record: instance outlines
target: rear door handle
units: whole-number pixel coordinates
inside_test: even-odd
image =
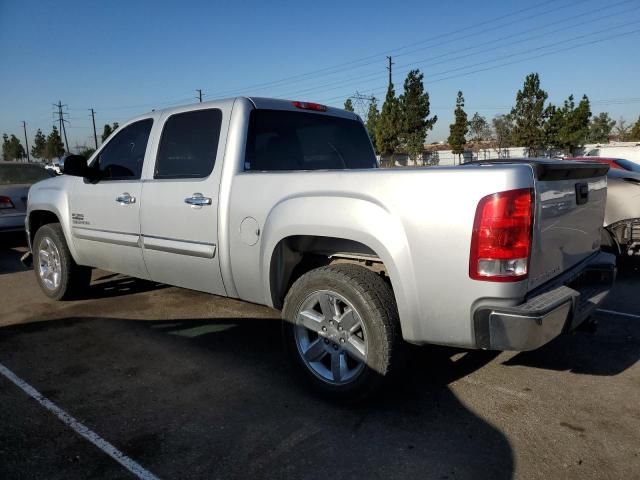
[[[185,203],[190,204],[194,208],[198,208],[203,206],[212,204],[212,199],[208,197],[204,197],[202,193],[195,193],[190,197],[185,198]]]
[[[127,205],[132,204],[136,202],[136,198],[135,197],[130,195],[128,192],[124,192],[116,197],[115,201],[121,205]]]

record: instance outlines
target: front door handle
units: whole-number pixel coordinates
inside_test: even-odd
[[[190,204],[194,208],[198,208],[203,206],[212,204],[212,199],[208,197],[204,197],[202,193],[195,193],[190,197],[185,198],[185,203]]]
[[[121,205],[127,205],[132,204],[136,202],[136,198],[135,197],[130,195],[128,192],[124,192],[116,197],[115,201]]]

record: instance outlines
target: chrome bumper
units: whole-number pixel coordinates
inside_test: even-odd
[[[614,282],[616,272],[615,256],[601,252],[591,257],[553,281],[532,292],[523,304],[513,307],[482,307],[474,313],[474,323],[477,348],[495,350],[510,350],[523,351],[536,349],[562,333],[574,330],[602,303]]]

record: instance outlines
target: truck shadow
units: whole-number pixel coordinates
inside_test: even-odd
[[[225,318],[216,320],[135,321],[106,318],[67,318],[45,322],[0,328],[0,360],[40,391],[94,429],[143,465],[148,465],[161,478],[393,478],[481,478],[508,479],[514,475],[514,455],[506,436],[464,406],[451,391],[449,383],[482,367],[496,356],[492,353],[473,352],[452,358],[459,351],[445,348],[423,349],[412,358],[410,366],[372,401],[350,406],[326,402],[302,386],[291,372],[283,350],[279,320]],[[13,448],[19,448],[21,432],[7,423],[5,430]],[[3,406],[8,419],[20,418],[21,401]],[[64,478],[64,464],[58,471],[45,464],[49,478]],[[7,472],[19,472],[21,464],[4,465]],[[43,431],[43,444],[50,443]],[[101,478],[99,469],[91,473]]]
[[[578,374],[612,376],[623,372],[634,365],[640,358],[640,322],[635,319],[599,314],[599,327],[595,335],[578,331],[572,334],[559,337],[537,350],[519,353],[502,363],[507,366],[515,365],[571,372]]]
[[[115,297],[145,292],[166,288],[167,285],[123,275],[101,271],[94,273],[91,285],[80,297],[81,300]]]
[[[29,270],[20,261],[21,256],[27,251],[25,240],[19,241],[14,235],[8,236],[10,234],[2,234],[0,237],[0,275]]]

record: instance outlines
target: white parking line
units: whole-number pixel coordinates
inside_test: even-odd
[[[631,318],[640,319],[640,315],[631,314],[627,313],[619,312],[611,310],[603,309],[597,309],[598,312],[610,314],[620,316]]]
[[[46,398],[34,388],[17,376],[4,365],[0,364],[0,373],[31,397],[56,416],[60,420],[76,432],[119,463],[137,477],[142,480],[158,480],[160,479],[144,468],[97,434],[82,424],[66,412]]]

